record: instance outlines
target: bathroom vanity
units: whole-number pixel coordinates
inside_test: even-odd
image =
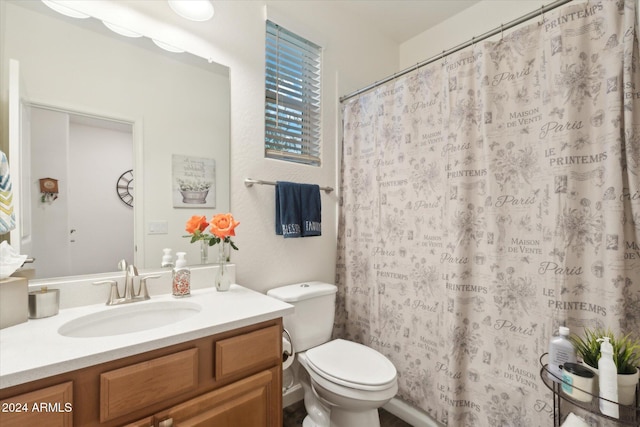
[[[33,425],[64,426],[147,426],[198,425],[203,422],[211,422],[218,426],[281,426],[282,420],[282,317],[294,311],[292,306],[234,284],[229,292],[221,293],[211,289],[195,290],[188,302],[201,308],[186,318],[158,327],[114,335],[96,329],[97,337],[86,331],[77,337],[63,327],[79,319],[95,319],[96,308],[110,320],[120,307],[79,307],[61,311],[58,316],[33,321],[0,331],[0,423],[3,427]],[[149,301],[151,306],[185,301],[161,295]],[[144,313],[146,301],[126,305],[132,308],[139,304],[140,311]],[[126,315],[134,324],[136,320],[127,310]]]

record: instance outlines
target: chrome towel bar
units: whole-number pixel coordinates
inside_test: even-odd
[[[248,178],[247,177],[244,181],[246,187],[251,187],[256,184],[259,185],[270,185],[275,186],[276,182],[271,181],[259,180]],[[324,190],[327,194],[332,192],[335,190],[331,187],[320,187],[320,190]]]

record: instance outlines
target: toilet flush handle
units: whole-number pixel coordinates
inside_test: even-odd
[[[286,335],[286,337],[291,344],[291,351],[283,351],[282,357],[284,362],[295,353],[294,348],[293,342],[290,334],[287,330],[283,328],[283,335],[287,334]]]

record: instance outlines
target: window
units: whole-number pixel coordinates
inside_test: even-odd
[[[265,151],[266,157],[319,166],[320,160],[320,47],[267,20],[266,41],[266,82],[265,105]]]

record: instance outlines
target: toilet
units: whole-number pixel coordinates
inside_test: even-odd
[[[268,291],[267,295],[293,305],[295,309],[295,313],[284,317],[283,323],[290,336],[296,358],[304,369],[300,369],[300,380],[304,393],[304,402],[307,415],[303,422],[303,427],[380,427],[378,408],[384,405],[396,395],[398,389],[396,368],[384,355],[369,347],[351,341],[340,339],[331,340],[335,311],[335,301],[337,289],[336,285],[319,282],[308,282],[278,287]]]

